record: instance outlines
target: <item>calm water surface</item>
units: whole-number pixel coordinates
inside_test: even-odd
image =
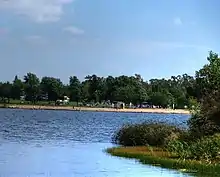
[[[108,147],[111,147],[111,137],[115,130],[126,123],[136,123],[148,120],[165,121],[177,124],[183,123],[188,119],[188,115],[161,114],[133,113],[74,112],[64,111],[20,110],[0,109],[0,177],[78,177],[140,177],[151,176],[155,177],[159,176],[180,177],[188,175],[171,170],[164,169],[141,164],[134,160],[130,160],[111,156],[102,151]]]

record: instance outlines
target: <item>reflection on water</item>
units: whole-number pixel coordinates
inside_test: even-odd
[[[1,176],[20,177],[29,176],[33,177],[38,176],[68,177],[103,177],[107,176],[112,177],[130,177],[137,176],[135,177],[154,176],[184,176],[174,171],[169,171],[155,167],[148,166],[139,164],[133,160],[126,159],[113,157],[102,152],[103,149],[109,147],[109,145],[100,143],[82,144],[62,144],[60,147],[59,145],[50,143],[49,145],[46,143],[42,144],[40,148],[37,144],[33,145],[29,144],[12,144],[14,143],[1,146],[0,151],[4,155],[0,157],[1,163]]]
[[[130,160],[111,156],[103,152],[104,149],[112,146],[110,142],[112,133],[119,127],[125,123],[141,122],[149,119],[162,120],[166,120],[172,123],[178,123],[186,121],[188,117],[187,115],[144,114],[126,113],[109,113],[87,112],[48,111],[40,111],[14,110],[0,109],[0,176],[13,177],[44,177],[46,176],[57,177],[138,177],[151,176],[155,177],[160,176],[179,177],[188,175],[171,170],[141,164],[134,160]]]

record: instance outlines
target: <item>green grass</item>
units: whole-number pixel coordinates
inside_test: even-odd
[[[175,169],[183,172],[200,174],[210,176],[208,177],[215,176],[220,176],[220,164],[218,163],[212,164],[208,164],[204,162],[200,161],[190,160],[180,160],[168,152],[160,148],[144,147],[117,147],[115,148],[110,148],[106,150],[106,152],[114,156],[129,158],[136,159],[140,161],[141,163],[159,166],[163,168]]]
[[[34,103],[33,103],[30,101],[15,100],[11,99],[10,99],[8,104],[8,102],[4,103],[5,102],[0,102],[0,108],[6,108],[10,106],[11,105],[27,105],[32,106],[30,105],[37,106],[55,106],[55,102],[53,101],[38,101]],[[60,105],[58,106],[65,107],[74,107],[72,106],[76,107],[78,106],[81,107],[79,106],[87,107],[85,104],[84,106],[80,101],[77,106],[77,103],[78,102],[68,102],[70,103],[64,105]],[[101,105],[103,104],[99,104],[97,105],[90,106],[88,107],[98,108],[104,108],[102,107],[107,108],[112,106]]]
[[[3,105],[30,105],[48,106],[55,106],[55,102],[53,101],[38,101],[33,104],[31,101],[27,101],[17,100],[10,99],[9,102],[8,104],[8,102],[4,103],[5,102],[0,102],[0,107],[4,107]],[[63,105],[58,105],[60,106],[67,107],[72,106],[76,107],[79,106],[96,108],[108,108],[110,107],[111,109],[111,105],[106,105],[100,104],[89,106],[84,105],[82,102],[79,102],[77,106],[77,102],[72,102],[72,101],[67,104]]]
[[[11,99],[8,104],[7,102],[6,105],[37,105],[46,106],[50,106],[55,105],[55,102],[53,101],[37,101],[37,102],[33,104],[33,103],[29,101],[15,100]],[[63,106],[77,106],[77,102],[69,102],[69,104],[65,105],[60,105]],[[4,103],[0,103],[0,105],[4,105]]]

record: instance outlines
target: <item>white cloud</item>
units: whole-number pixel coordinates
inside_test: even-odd
[[[19,14],[27,16],[31,19],[37,22],[51,22],[58,21],[63,13],[63,5],[66,4],[73,2],[73,0],[0,0],[0,8],[7,10],[10,10],[11,12],[15,12]]]
[[[181,19],[182,18],[177,17],[173,19],[174,24],[177,25],[182,25],[183,23]]]
[[[70,27],[66,27],[62,30],[69,32],[73,34],[79,34],[77,35],[81,34],[84,34],[84,30],[78,28],[73,26],[68,26]]]

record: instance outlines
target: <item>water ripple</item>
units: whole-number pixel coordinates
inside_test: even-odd
[[[131,123],[139,123],[147,120],[158,121],[166,121],[173,124],[180,124],[184,122],[188,119],[188,115],[165,114],[127,113],[93,112],[48,111],[38,110],[20,110],[0,109],[0,176],[15,177],[66,177],[118,177],[169,176],[187,176],[178,172],[140,164],[137,161],[114,157],[104,153],[102,150],[113,145],[110,143],[112,134],[120,127],[124,124]]]

